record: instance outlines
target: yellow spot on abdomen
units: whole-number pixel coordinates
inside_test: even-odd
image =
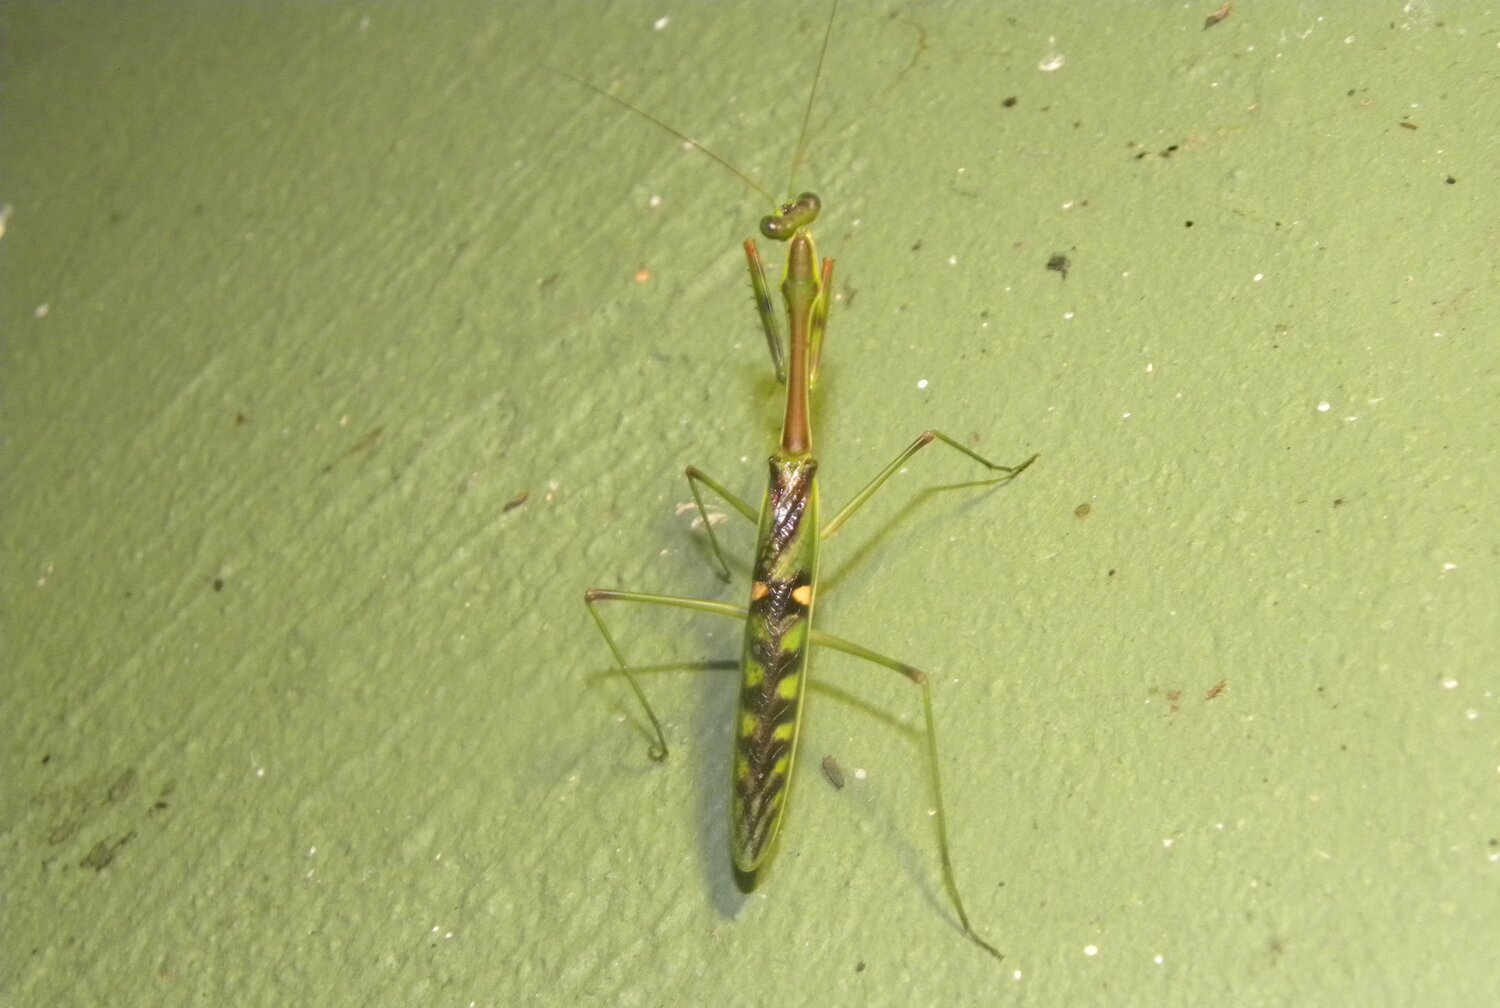
[[[742,688],[747,689],[756,689],[765,681],[765,668],[758,663],[751,661],[743,665]]]
[[[814,593],[813,585],[809,585],[800,586],[793,591],[791,597],[797,604],[805,608],[811,607]]]
[[[769,587],[766,583],[759,581],[753,582],[751,593],[751,602],[760,601],[769,595],[770,591]]]
[[[795,700],[800,692],[800,675],[787,675],[777,685],[777,693],[780,698],[788,701]]]

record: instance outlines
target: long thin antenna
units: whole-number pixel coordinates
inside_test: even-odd
[[[825,30],[825,34],[820,51],[811,88],[809,92],[798,142],[791,164],[787,189],[788,194],[795,193],[794,179],[797,168],[806,155],[810,123],[817,91],[824,63],[829,46],[839,0],[834,0]]]
[[[554,72],[569,78],[610,101],[645,118],[662,130],[701,152],[738,178],[750,188],[761,195],[771,204],[777,204],[777,198],[744,172],[706,146],[655,116],[624,99],[612,94],[595,84],[568,71],[553,67],[548,67]],[[804,134],[807,125],[804,121]],[[825,38],[825,51],[827,43]]]

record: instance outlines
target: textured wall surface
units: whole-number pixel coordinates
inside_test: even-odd
[[[782,194],[825,22],[818,5],[657,3],[651,4],[6,4],[0,12],[0,270],[4,787],[0,792],[1,1001],[19,1005],[1461,1005],[1500,1003],[1500,578],[1500,311],[1496,13],[1413,4],[1245,3],[1206,29],[1214,4],[847,3],[837,18],[795,186],[822,193],[821,249],[840,263],[815,425],[829,513],[928,426],[1000,459],[1042,458],[1010,486],[926,491],[975,478],[955,452],[923,452],[824,551],[822,626],[932,672],[956,865],[975,923],[1008,954],[999,966],[961,939],[939,877],[917,694],[897,677],[839,654],[818,655],[800,775],[776,867],[750,898],[734,889],[725,847],[731,676],[698,668],[737,653],[734,622],[660,608],[616,607],[611,623],[642,674],[674,750],[664,766],[647,762],[645,724],[580,603],[589,584],[742,601],[714,578],[680,472],[692,462],[754,499],[778,412],[738,250],[767,201],[681,141],[549,68],[564,69],[636,104]],[[848,779],[836,792],[815,768],[831,753]],[[751,533],[728,523],[727,543],[748,561]]]

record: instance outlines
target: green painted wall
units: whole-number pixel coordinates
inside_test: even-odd
[[[754,496],[777,412],[738,251],[765,203],[698,153],[545,67],[564,68],[637,103],[776,189],[784,186],[824,12],[763,4],[6,4],[0,11],[0,287],[3,645],[0,998],[6,1005],[1253,1005],[1479,1004],[1500,1002],[1500,520],[1500,291],[1494,11],[1266,0],[1205,31],[1212,4],[847,3],[837,22],[798,185],[824,196],[820,243],[840,269],[817,426],[827,499],[835,507],[921,429],[937,426],[999,458],[1042,457],[1010,487],[923,493],[973,476],[952,453],[922,457],[825,550],[824,627],[933,671],[958,869],[978,925],[1009,954],[999,967],[962,940],[939,884],[914,691],[839,654],[819,657],[802,775],[776,870],[748,900],[734,890],[725,849],[730,678],[681,670],[643,676],[676,748],[665,767],[647,763],[644,727],[580,603],[588,584],[726,598],[679,506],[689,461]],[[682,664],[734,655],[735,626],[679,612],[618,609],[614,625],[638,661]],[[828,753],[851,775],[838,793],[814,769]]]

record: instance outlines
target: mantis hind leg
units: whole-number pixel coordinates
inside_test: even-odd
[[[952,902],[964,934],[974,943],[998,959],[1004,954],[977,933],[971,923],[957,883],[948,834],[930,683],[922,670],[837,636],[814,630],[811,635],[811,644],[843,652],[897,672],[921,688],[929,769],[937,823],[940,858],[944,888]],[[684,597],[602,589],[587,589],[584,601],[617,664],[651,724],[656,739],[647,752],[653,761],[664,761],[669,753],[661,723],[597,607],[598,602],[619,601],[665,606],[709,613],[742,620],[747,617],[746,608],[732,604]]]
[[[965,936],[997,959],[1004,959],[1003,953],[979,934],[971,924],[958,887],[951,853],[941,781],[940,763],[936,739],[936,728],[930,685],[927,674],[922,670],[839,637],[815,630],[811,634],[812,644],[843,652],[897,672],[921,688],[928,760],[938,837],[943,882]]]
[[[746,618],[746,610],[741,606],[685,597],[591,588],[585,591],[584,600],[589,612],[615,659],[618,669],[623,675],[650,722],[655,739],[648,751],[649,758],[657,762],[664,761],[669,753],[661,723],[603,618],[596,607],[596,603],[607,601],[620,601],[667,606],[712,613],[742,620]]]

